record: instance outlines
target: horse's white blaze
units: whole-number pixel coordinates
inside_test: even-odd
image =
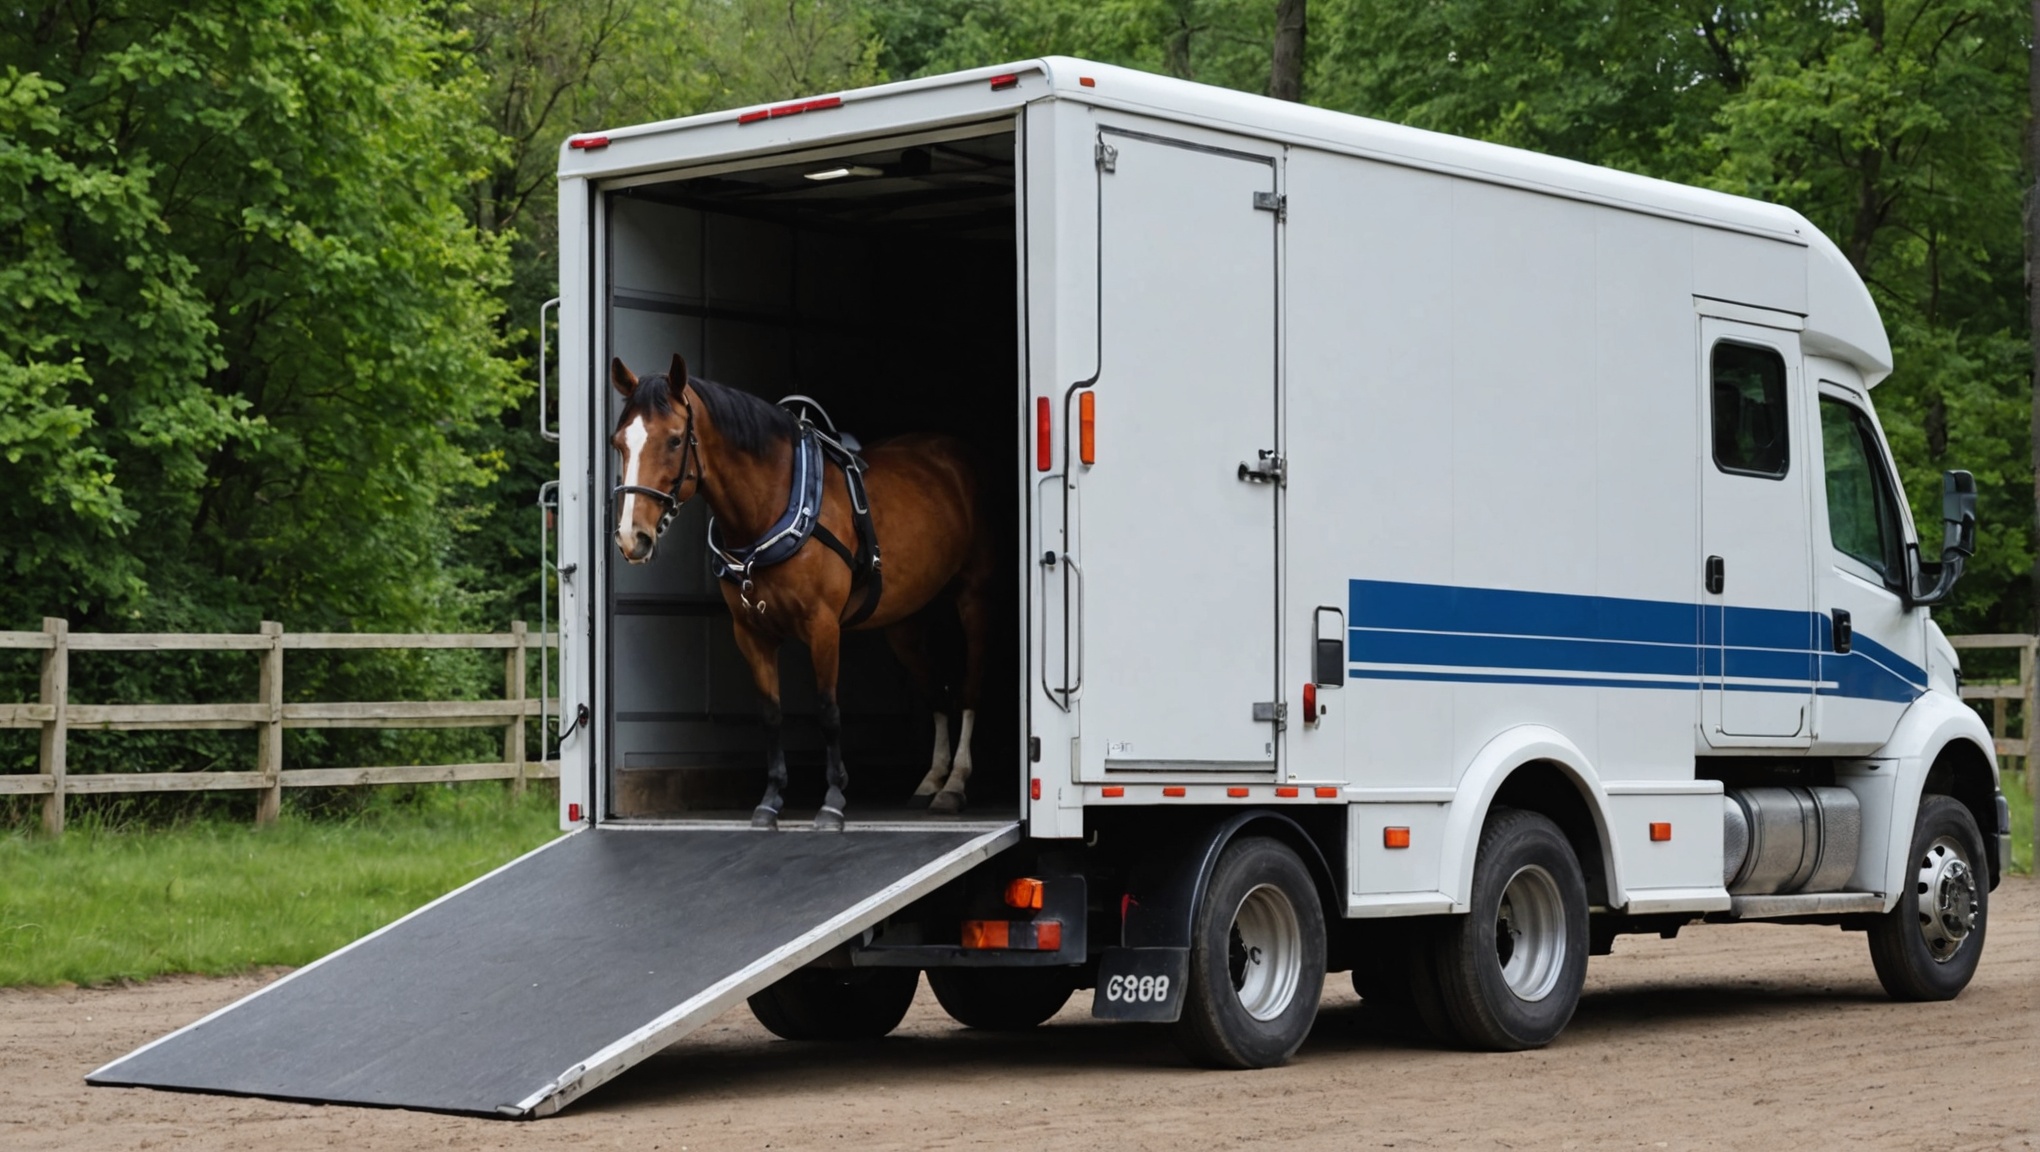
[[[934,742],[930,769],[915,790],[914,795],[919,796],[932,795],[942,786],[951,766],[951,754],[946,713],[936,711],[934,715]]]
[[[649,432],[641,416],[634,419],[624,430],[626,453],[623,486],[638,485],[642,452],[649,438]],[[634,543],[634,507],[637,497],[635,493],[625,492],[620,513],[616,536],[619,546],[627,556],[631,553]]]
[[[954,757],[953,768],[942,791],[961,793],[965,790],[972,768],[972,760],[970,748],[974,723],[974,709],[963,709],[957,750]]]

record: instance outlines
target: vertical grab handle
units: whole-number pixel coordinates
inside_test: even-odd
[[[538,421],[539,433],[544,440],[556,443],[561,439],[560,431],[547,425],[548,396],[548,385],[547,369],[549,348],[547,336],[546,318],[549,310],[556,311],[561,302],[561,297],[553,297],[541,305],[539,320],[540,353],[539,358],[539,388]]]
[[[540,599],[539,662],[541,667],[540,724],[540,748],[542,760],[555,758],[545,754],[551,739],[550,730],[547,725],[547,707],[551,697],[549,676],[550,664],[546,648],[546,637],[549,631],[549,616],[551,592],[549,573],[557,573],[558,567],[553,551],[552,519],[558,508],[558,480],[545,482],[539,490],[537,502],[540,512],[541,528],[540,533],[541,595]]]
[[[1083,572],[1074,557],[1051,550],[1043,554],[1042,565],[1052,570],[1060,563],[1077,576],[1075,590],[1071,591],[1065,576],[1065,610],[1062,617],[1064,632],[1064,664],[1061,686],[1051,686],[1046,665],[1047,636],[1049,625],[1045,613],[1043,623],[1043,651],[1042,686],[1053,702],[1066,711],[1083,684]],[[1070,611],[1066,608],[1073,595],[1076,604],[1075,677],[1072,683]]]

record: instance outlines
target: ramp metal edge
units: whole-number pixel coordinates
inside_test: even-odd
[[[450,891],[395,920],[227,1005],[220,1008],[189,1024],[121,1056],[87,1074],[85,1078],[88,1083],[124,1062],[202,1026],[216,1018],[273,991],[450,900],[548,850],[588,831],[584,827],[557,837]]]
[[[1019,842],[1021,826],[1015,821],[988,832],[930,861],[878,892],[854,904],[569,1068],[553,1081],[516,1104],[498,1109],[505,1117],[528,1118],[550,1116],[786,974],[809,963],[864,928],[913,902],[967,869]],[[933,831],[924,825],[916,831]]]

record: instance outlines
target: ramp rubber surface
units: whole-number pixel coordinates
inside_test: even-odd
[[[747,830],[591,830],[568,835],[215,1014],[95,1071],[87,1082],[509,1116],[547,1114],[936,886],[1017,840],[1017,827],[762,834]]]

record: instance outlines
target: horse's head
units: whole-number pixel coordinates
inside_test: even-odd
[[[611,441],[619,454],[621,482],[613,492],[620,500],[615,540],[625,559],[634,564],[650,560],[660,533],[680,507],[693,497],[701,482],[700,447],[696,436],[694,407],[688,396],[688,375],[683,358],[675,354],[669,373],[637,378],[619,358],[612,358],[611,382],[627,401]]]

